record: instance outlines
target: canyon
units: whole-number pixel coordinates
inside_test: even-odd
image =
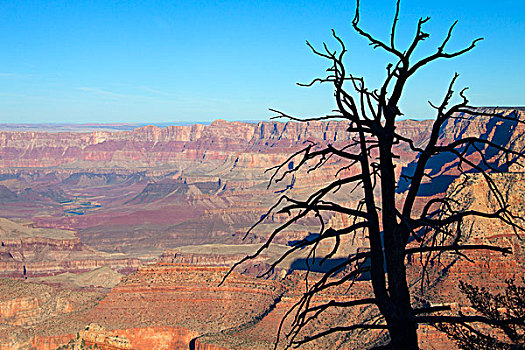
[[[349,164],[339,159],[331,160],[315,171],[298,173],[295,178],[267,188],[271,173],[264,170],[281,163],[294,167],[290,155],[309,144],[343,146],[352,139],[345,122],[270,122],[246,123],[217,120],[209,125],[144,126],[129,130],[101,130],[76,132],[0,131],[0,271],[0,349],[55,349],[68,344],[72,348],[97,345],[101,349],[270,349],[277,340],[279,322],[304,292],[306,253],[301,251],[285,260],[267,279],[258,278],[289,246],[316,231],[316,217],[306,217],[275,239],[276,244],[256,259],[239,266],[222,285],[218,286],[232,265],[257,248],[286,216],[272,215],[243,240],[244,234],[284,192],[300,198],[332,180],[336,172]],[[492,219],[472,221],[466,242],[474,244],[496,244],[513,248],[510,255],[481,252],[468,253],[474,263],[448,253],[430,270],[436,282],[429,293],[417,296],[431,305],[454,301],[457,310],[465,306],[466,300],[459,295],[458,279],[500,290],[505,279],[522,277],[525,260],[524,245],[513,230]],[[441,145],[465,136],[481,136],[523,154],[525,143],[524,109],[499,109],[500,113],[514,118],[499,120],[485,116],[458,115],[441,128]],[[419,196],[426,199],[452,190],[460,180],[465,186],[454,196],[464,208],[488,208],[495,206],[482,180],[473,174],[466,183],[451,158],[439,156],[429,166],[431,178],[426,179]],[[502,172],[492,175],[518,217],[525,217],[524,171],[520,163],[487,150],[490,165]],[[366,348],[382,335],[370,330],[357,338],[338,333],[304,346],[303,349]],[[305,333],[345,324],[361,317],[373,317],[373,310],[362,307],[358,311],[338,310],[317,319]],[[413,139],[416,147],[423,146],[429,137],[432,121],[401,120],[397,133]],[[396,148],[396,175],[412,173],[416,155],[402,142]],[[454,348],[447,337],[430,327],[422,327],[421,348]],[[366,236],[342,240],[343,248],[334,259],[367,247]],[[316,303],[349,298],[344,285],[329,295],[318,295]],[[335,228],[345,227],[352,218],[335,213],[325,223]],[[368,281],[357,281],[351,292],[367,297],[371,293]],[[409,264],[409,277],[417,284],[421,267],[417,256]],[[359,196],[337,191],[332,198],[340,203],[354,203]],[[400,182],[397,194],[401,200],[406,185]],[[313,282],[321,276],[311,271],[308,281]],[[319,253],[328,253],[330,246],[320,246]],[[290,322],[283,322],[284,333]]]

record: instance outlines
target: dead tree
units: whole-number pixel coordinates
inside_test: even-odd
[[[288,347],[300,345],[333,333],[367,329],[387,330],[390,340],[387,347],[393,349],[418,349],[418,324],[480,322],[484,319],[470,319],[466,316],[446,316],[440,313],[447,307],[417,307],[413,302],[407,279],[407,255],[424,254],[431,257],[448,252],[461,254],[474,249],[490,250],[506,254],[511,253],[509,248],[487,245],[470,245],[462,242],[462,223],[466,218],[478,217],[499,219],[517,229],[521,229],[505,202],[505,198],[490,177],[491,172],[498,171],[484,155],[487,148],[495,150],[512,161],[521,158],[522,154],[486,139],[475,137],[462,138],[448,144],[439,144],[440,129],[447,121],[461,113],[472,115],[480,114],[505,119],[514,119],[513,115],[501,115],[495,112],[481,112],[468,104],[464,89],[459,92],[460,102],[452,105],[454,83],[459,75],[455,74],[441,103],[434,106],[436,113],[429,139],[425,146],[419,146],[413,140],[398,133],[396,126],[402,114],[398,105],[407,81],[429,63],[442,59],[451,59],[471,51],[482,38],[478,38],[459,51],[449,52],[446,48],[456,23],[452,24],[440,46],[431,55],[418,59],[414,58],[415,49],[430,36],[423,29],[428,17],[419,19],[413,39],[408,47],[401,49],[396,46],[396,26],[398,22],[400,4],[398,0],[388,42],[381,41],[360,27],[359,0],[352,24],[354,30],[368,41],[373,48],[385,51],[394,58],[386,68],[386,77],[380,88],[371,90],[366,86],[364,78],[352,75],[345,67],[344,58],[347,51],[343,40],[332,30],[333,37],[340,49],[332,51],[326,43],[320,51],[307,42],[314,54],[329,61],[328,74],[301,86],[310,86],[315,83],[333,84],[337,109],[330,115],[314,118],[300,119],[275,110],[276,118],[286,118],[294,121],[347,120],[351,141],[344,147],[311,143],[271,170],[270,184],[298,174],[303,170],[314,171],[335,159],[343,160],[346,164],[329,184],[315,191],[305,200],[295,199],[284,193],[277,202],[254,226],[260,224],[273,213],[287,213],[290,217],[272,232],[258,251],[240,261],[237,265],[257,256],[270,246],[274,238],[293,224],[311,214],[319,218],[319,231],[316,239],[305,239],[289,249],[272,267],[299,249],[309,249],[310,256],[314,256],[321,241],[335,240],[334,247],[324,260],[337,254],[342,236],[361,234],[367,237],[369,246],[367,250],[347,256],[343,262],[326,273],[320,280],[308,285],[308,289],[287,316],[293,316],[292,329],[287,335]],[[432,158],[446,153],[455,157],[457,167],[462,174],[474,172],[482,174],[499,206],[498,210],[490,211],[463,210],[454,206],[454,199],[445,196],[428,200],[421,211],[414,210],[422,182],[429,175],[427,167]],[[298,333],[321,314],[332,308],[350,308],[369,304],[378,310],[379,320],[332,328],[304,337]],[[369,273],[374,297],[312,306],[312,297],[337,285],[350,284],[365,272]],[[405,143],[417,155],[414,173],[403,176],[410,183],[402,201],[396,200],[396,189],[400,180],[395,173],[395,145]],[[330,201],[329,195],[336,191],[357,191],[362,198],[354,207]],[[327,228],[325,217],[333,212],[353,217],[353,223],[341,229]],[[352,268],[351,272],[339,276],[334,273],[342,268]],[[471,153],[476,153],[480,162],[472,160]],[[408,244],[415,241],[420,243],[416,246]]]

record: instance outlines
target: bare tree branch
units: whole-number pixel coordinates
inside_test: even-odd
[[[334,165],[334,178],[301,198],[284,195],[249,229],[247,234],[274,214],[289,214],[288,218],[269,233],[267,240],[257,250],[234,265],[228,274],[239,265],[260,255],[284,231],[302,220],[316,220],[315,237],[303,237],[272,263],[262,276],[267,278],[279,264],[299,251],[304,249],[308,269],[304,277],[305,291],[281,320],[276,347],[282,334],[287,337],[286,347],[301,345],[331,334],[359,330],[388,330],[389,349],[418,350],[418,323],[447,322],[451,324],[477,322],[494,325],[494,321],[484,316],[433,315],[440,312],[452,312],[450,306],[433,306],[417,304],[413,297],[415,283],[429,283],[429,269],[443,267],[442,255],[453,254],[454,259],[470,259],[465,253],[473,250],[512,254],[512,248],[469,241],[473,226],[472,219],[494,219],[510,226],[516,234],[524,229],[522,219],[511,211],[506,199],[491,174],[501,172],[500,163],[516,163],[524,158],[524,151],[484,135],[460,137],[447,144],[442,131],[454,120],[481,118],[494,118],[515,125],[524,123],[516,111],[480,110],[469,105],[465,87],[455,94],[455,85],[459,75],[454,74],[440,104],[430,103],[436,113],[427,143],[399,131],[400,103],[407,82],[418,70],[439,59],[452,59],[471,51],[482,38],[476,39],[459,51],[448,52],[446,48],[452,38],[457,21],[452,24],[434,53],[413,62],[413,54],[430,35],[423,30],[430,17],[421,17],[417,23],[415,34],[405,50],[395,46],[401,0],[397,0],[389,38],[385,43],[360,27],[360,4],[358,0],[352,26],[358,35],[365,38],[374,49],[379,48],[394,56],[386,67],[386,78],[377,88],[370,88],[363,77],[356,76],[347,71],[345,42],[332,30],[332,38],[338,48],[334,51],[326,42],[318,49],[306,41],[313,54],[327,61],[326,75],[299,86],[309,87],[316,83],[333,85],[336,108],[325,116],[301,119],[271,108],[276,117],[298,122],[311,121],[344,120],[347,124],[348,139],[343,145],[339,142],[332,144],[310,140],[279,164],[267,170],[271,173],[268,188],[290,178],[292,182],[283,192],[288,190],[303,175]],[[378,314],[374,321],[362,319],[352,324],[335,325],[302,339],[301,333],[329,310],[362,307]],[[472,174],[478,174],[487,187],[494,205],[486,210],[465,206],[454,196],[460,196]],[[435,181],[443,173],[457,178],[447,193],[439,193],[432,197],[422,197],[420,191],[426,180]],[[366,250],[351,254],[343,253],[346,243],[343,238],[359,234],[367,240]],[[349,291],[348,299],[315,304],[315,296],[343,287]],[[369,275],[373,296],[362,298],[352,297],[352,289],[365,274]],[[313,282],[309,278],[313,262],[320,260],[322,265],[333,258],[342,259]],[[421,264],[419,279],[413,283],[408,281],[406,258],[416,254]],[[411,151],[413,172],[398,172],[399,145]],[[344,227],[331,227],[330,214],[351,219]],[[447,173],[448,169],[436,170],[432,163],[446,156],[453,175]],[[406,190],[400,194],[400,179],[408,182]],[[289,318],[291,322],[284,328],[284,321]],[[345,193],[349,200],[340,200]],[[455,96],[459,96],[459,102],[454,102]]]

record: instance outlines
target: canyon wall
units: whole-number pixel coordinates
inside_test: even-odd
[[[264,170],[284,161],[292,154],[313,141],[320,147],[327,145],[342,146],[354,137],[347,131],[348,123],[343,121],[296,123],[267,122],[246,123],[218,120],[208,125],[171,126],[164,128],[149,126],[118,132],[97,131],[84,133],[0,132],[0,210],[4,217],[30,219],[40,227],[58,228],[78,231],[80,241],[97,250],[123,253],[133,257],[153,259],[165,250],[185,245],[211,243],[233,244],[263,242],[271,228],[283,220],[285,216],[273,215],[266,219],[267,230],[259,231],[242,241],[245,232],[284,191],[297,197],[303,197],[334,178],[334,174],[348,163],[335,157],[318,170],[310,172],[304,171],[266,190],[270,174]],[[525,120],[522,109],[499,109],[509,119],[498,121],[482,116],[459,115],[442,126],[440,144],[445,144],[462,135],[481,135],[516,150],[523,149],[523,125],[510,119]],[[429,165],[435,180],[425,180],[420,195],[427,196],[443,193],[458,174],[456,164],[445,156],[434,159]],[[396,132],[403,136],[412,138],[414,147],[423,147],[429,138],[432,121],[403,120],[399,122]],[[406,143],[400,142],[395,149],[396,174],[411,175],[417,155]],[[315,221],[313,216],[294,227],[279,243],[284,244],[307,235]],[[348,204],[359,200],[359,193],[349,194],[340,191],[332,195],[335,201]],[[505,166],[502,158],[488,150],[491,162],[498,166]],[[398,188],[400,197],[407,185],[401,181]],[[346,218],[332,217],[334,223]],[[352,175],[347,171],[340,175]],[[287,166],[293,166],[294,159]]]
[[[166,164],[175,162],[183,164],[185,160],[201,162],[226,159],[235,157],[241,165],[261,166],[273,165],[272,161],[279,158],[279,154],[302,145],[305,141],[310,140],[325,144],[335,144],[351,140],[352,134],[346,132],[348,122],[340,121],[330,122],[286,123],[274,122],[246,123],[217,120],[210,125],[170,126],[162,129],[154,126],[145,126],[131,131],[78,133],[0,132],[0,168],[21,168],[56,167],[77,169],[82,167],[87,168],[115,168],[121,166],[128,168],[150,167],[155,168]],[[400,122],[400,134],[424,139],[430,125],[430,121],[414,121],[409,120]]]

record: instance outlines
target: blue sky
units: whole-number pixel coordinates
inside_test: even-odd
[[[377,86],[384,77],[388,56],[369,47],[365,40],[352,31],[350,24],[355,8],[355,1],[196,1],[52,1],[0,0],[0,122],[32,123],[37,122],[135,122],[208,121],[219,118],[230,120],[266,120],[272,115],[267,108],[275,108],[297,116],[323,115],[333,109],[332,92],[329,85],[307,89],[296,86],[295,82],[305,82],[324,73],[326,62],[312,55],[304,43],[306,39],[318,47],[324,41],[335,48],[329,29],[334,28],[345,41],[349,50],[345,64],[355,74],[365,76],[371,88]],[[444,36],[448,27],[455,19],[459,20],[449,49],[459,49],[481,35],[484,39],[473,52],[454,60],[437,62],[415,76],[407,87],[401,109],[408,118],[429,118],[433,116],[426,100],[439,101],[454,72],[461,73],[457,87],[468,86],[472,105],[524,106],[524,61],[525,39],[524,2],[519,0],[479,1],[426,0],[403,0],[398,35],[398,46],[405,44],[413,34],[418,16],[432,16],[426,28],[431,35],[420,51],[421,55],[432,52]],[[362,27],[381,38],[388,38],[395,0],[362,0]]]

